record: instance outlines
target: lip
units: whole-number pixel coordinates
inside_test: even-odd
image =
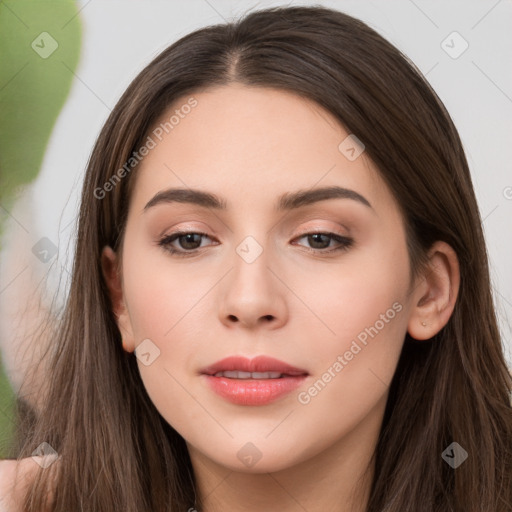
[[[232,356],[221,360],[208,367],[201,370],[201,376],[212,390],[223,398],[234,404],[250,406],[265,405],[275,401],[294,390],[302,384],[309,374],[306,370],[300,369],[273,358],[265,356],[259,356],[251,360],[240,356]],[[272,371],[284,374],[282,377],[273,379],[236,379],[224,377],[214,377],[215,373],[223,371],[233,371],[235,370],[249,372],[268,372]]]
[[[225,371],[235,371],[235,370],[247,372],[269,372],[273,371],[292,376],[299,376],[309,374],[306,370],[294,367],[284,362],[274,358],[262,355],[251,359],[241,356],[231,356],[218,361],[211,365],[199,371],[203,374],[212,375],[218,372]]]

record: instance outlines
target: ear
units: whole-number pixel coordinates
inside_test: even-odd
[[[118,265],[118,256],[110,246],[105,246],[102,251],[101,258],[101,263],[102,271],[109,293],[113,312],[122,337],[123,349],[128,352],[133,352],[135,348],[133,332],[129,315],[123,296],[122,281]]]
[[[460,281],[459,265],[457,255],[450,245],[438,240],[429,251],[429,263],[423,275],[419,277],[414,289],[411,311],[408,326],[408,332],[411,337],[418,340],[430,339],[446,325],[453,311],[458,294]]]

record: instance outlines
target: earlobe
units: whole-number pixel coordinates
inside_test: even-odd
[[[122,337],[123,349],[128,352],[133,352],[135,348],[130,319],[124,300],[121,280],[121,276],[118,270],[118,266],[117,255],[110,246],[105,246],[102,251],[101,258],[101,266],[104,279],[108,289],[113,313],[120,332]]]
[[[416,287],[413,294],[413,303],[408,325],[408,332],[411,337],[418,340],[427,340],[436,335],[448,322],[453,312],[458,294],[460,282],[460,273],[457,255],[450,245],[438,240],[429,251],[429,264]]]

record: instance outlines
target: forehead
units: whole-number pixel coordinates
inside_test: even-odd
[[[131,201],[140,212],[148,200],[159,191],[171,187],[202,189],[227,198],[227,207],[269,204],[284,193],[294,190],[336,185],[354,190],[373,200],[377,208],[393,201],[376,168],[364,153],[351,162],[340,149],[340,145],[349,135],[340,122],[330,113],[314,102],[287,91],[234,84],[209,89],[179,98],[163,113],[149,132],[153,147],[143,159],[136,172],[136,187]]]

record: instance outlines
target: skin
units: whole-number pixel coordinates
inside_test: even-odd
[[[403,220],[393,196],[364,152],[352,162],[337,147],[349,134],[332,115],[315,104],[288,92],[232,84],[193,94],[199,104],[152,149],[140,165],[130,205],[121,259],[108,246],[103,249],[102,265],[125,350],[131,352],[148,337],[161,353],[148,367],[137,360],[144,385],[158,411],[186,440],[205,511],[364,511],[374,467],[360,480],[377,442],[390,385],[407,331],[418,340],[428,340],[446,324],[453,310],[459,285],[457,257],[449,245],[439,241],[429,250],[430,270],[413,282],[409,282],[409,264]],[[264,406],[236,406],[213,393],[199,376],[200,369],[234,353],[251,358],[264,353],[306,370],[310,374],[300,389]],[[397,302],[403,307],[307,405],[298,401],[299,392],[308,390],[350,347],[359,334],[372,325]],[[329,199],[287,212],[275,212],[274,205],[282,193],[334,185],[354,190],[370,201],[371,208],[351,199]],[[159,204],[143,212],[145,204],[158,192],[171,187],[201,189],[225,198],[228,208],[223,212],[184,203]],[[194,256],[176,257],[157,244],[163,236],[181,230],[208,233],[207,237],[171,242],[175,249],[184,252],[197,248]],[[325,255],[325,251],[339,246],[335,239],[312,240],[303,234],[315,231],[353,237],[352,247]],[[249,234],[264,250],[254,262],[248,264],[235,250]],[[262,458],[249,468],[236,455],[248,441],[258,448]],[[164,121],[189,98],[181,98],[161,117]]]
[[[27,491],[28,487],[35,478],[38,470],[43,466],[43,471],[50,467],[54,463],[58,463],[58,459],[49,458],[41,456],[35,456],[26,458],[19,460],[0,460],[0,512],[23,512],[22,507],[23,498]],[[54,498],[54,487],[50,487],[49,498],[50,503]]]

